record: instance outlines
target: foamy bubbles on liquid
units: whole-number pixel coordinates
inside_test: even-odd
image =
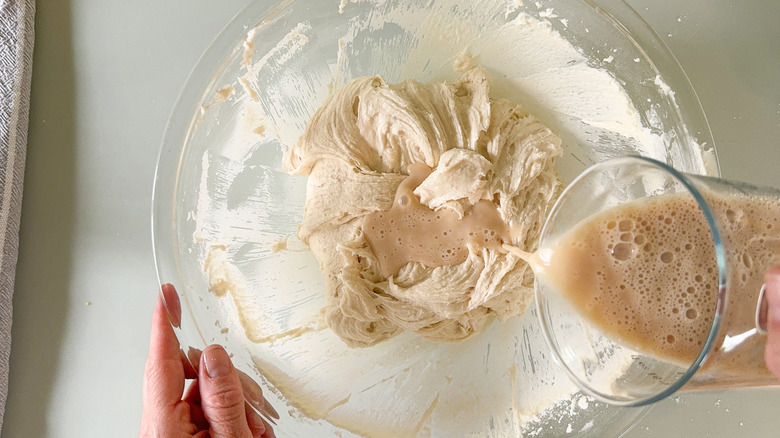
[[[702,190],[702,194],[717,225],[725,252],[727,275],[720,279],[714,243],[709,225],[697,202],[687,194],[664,195],[630,202],[598,213],[541,248],[542,281],[562,293],[586,320],[617,341],[645,354],[687,366],[693,363],[708,340],[718,306],[722,303],[721,332],[714,338],[706,366],[742,375],[749,373],[771,377],[763,358],[765,335],[746,335],[755,332],[755,306],[765,270],[780,263],[780,203],[776,198],[730,193],[725,194]],[[721,287],[725,287],[725,301],[718,303]]]
[[[717,297],[717,275],[714,248],[706,222],[697,204],[691,199],[675,197],[659,202],[649,200],[610,210],[563,237],[568,243],[577,241],[577,245],[562,245],[553,249],[548,274],[573,279],[560,287],[571,301],[608,330],[623,334],[629,343],[637,346],[660,345],[659,356],[685,361],[684,355],[697,355],[709,333]],[[573,271],[572,276],[563,271]]]
[[[501,218],[494,203],[484,200],[477,202],[462,218],[454,211],[445,208],[435,211],[422,204],[413,191],[430,173],[431,169],[421,163],[409,166],[410,174],[399,186],[392,207],[386,211],[371,213],[364,218],[363,231],[379,263],[382,276],[388,277],[398,272],[400,268],[411,262],[418,262],[430,267],[446,266],[460,264],[468,257],[468,244],[500,250],[502,243],[509,241],[508,227]]]

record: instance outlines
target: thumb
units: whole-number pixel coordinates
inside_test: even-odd
[[[773,267],[766,273],[764,278],[766,286],[765,297],[768,306],[767,315],[768,330],[767,331],[767,342],[765,352],[765,360],[768,367],[774,374],[780,377],[780,267]]]
[[[245,403],[243,392],[239,377],[226,352],[220,345],[210,345],[203,352],[201,356],[199,378],[199,386],[201,398],[201,404],[204,415],[209,424],[209,430],[211,438],[243,437],[253,437],[246,418]]]

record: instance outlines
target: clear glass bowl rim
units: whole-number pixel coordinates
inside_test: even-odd
[[[154,262],[159,284],[178,283],[181,262],[171,251],[177,244],[173,227],[178,213],[175,209],[174,197],[177,192],[182,158],[186,152],[186,145],[196,127],[199,109],[210,97],[209,92],[226,61],[239,49],[248,29],[253,28],[266,19],[281,11],[297,0],[284,0],[278,3],[271,1],[253,1],[236,14],[233,18],[212,41],[193,68],[185,82],[171,111],[161,142],[155,172],[151,201],[151,233]],[[638,49],[656,72],[662,72],[656,65],[663,65],[663,77],[675,85],[677,117],[688,127],[695,127],[700,142],[709,144],[715,167],[713,171],[719,176],[720,172],[711,131],[697,95],[681,66],[667,46],[637,12],[623,0],[581,0],[613,23]],[[183,349],[190,347],[202,349],[208,344],[198,330],[184,330],[180,327],[197,327],[198,323],[187,310],[186,306],[182,306],[181,325],[173,328]],[[222,60],[214,70],[214,60]],[[192,91],[203,90],[200,94]]]

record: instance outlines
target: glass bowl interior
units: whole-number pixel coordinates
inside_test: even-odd
[[[410,79],[426,82],[457,79],[453,64],[465,52],[492,75],[491,93],[519,103],[562,137],[565,154],[558,163],[561,176],[566,183],[591,164],[625,154],[639,154],[655,158],[687,173],[719,174],[710,130],[691,85],[671,54],[639,16],[620,0],[553,0],[544,2],[431,0],[323,1],[286,0],[279,4],[257,1],[238,14],[205,52],[184,87],[170,118],[160,152],[153,203],[153,242],[159,281],[176,285],[183,308],[181,328],[176,330],[184,349],[220,342],[232,356],[236,367],[258,381],[281,416],[276,425],[281,437],[346,436],[620,436],[650,408],[620,408],[599,403],[578,392],[549,354],[534,310],[503,323],[494,322],[482,333],[455,344],[437,344],[406,334],[366,349],[350,349],[325,327],[320,314],[325,298],[317,262],[295,235],[305,204],[306,178],[282,172],[283,155],[305,129],[307,120],[333,91],[355,77],[379,74],[389,83]]]

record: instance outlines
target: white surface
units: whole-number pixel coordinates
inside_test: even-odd
[[[166,1],[62,0],[38,2],[28,156],[14,315],[9,399],[1,438],[32,437],[107,437],[136,435],[141,412],[141,381],[148,340],[148,329],[157,288],[152,259],[149,227],[151,187],[157,153],[166,119],[181,86],[207,44],[248,0],[170,0]],[[724,177],[780,187],[780,44],[780,3],[770,0],[746,2],[720,1],[629,0],[636,10],[654,27],[678,57],[699,95],[711,123]],[[684,395],[661,403],[628,437],[685,437],[776,436],[780,427],[780,390]]]

